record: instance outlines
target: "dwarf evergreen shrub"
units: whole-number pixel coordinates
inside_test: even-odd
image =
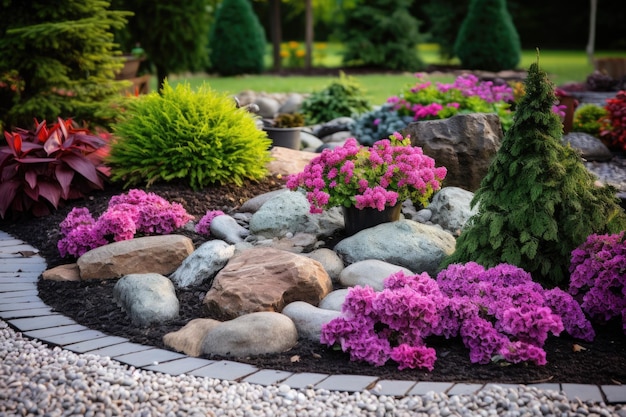
[[[475,70],[499,71],[509,69],[514,69],[521,60],[521,43],[516,29],[506,6],[506,0],[470,0],[468,13],[459,30],[453,50],[464,68]]]
[[[547,286],[567,286],[571,252],[591,234],[622,230],[626,225],[625,215],[619,204],[612,187],[599,187],[594,184],[596,177],[586,169],[576,151],[570,147],[561,144],[562,124],[551,108],[556,100],[553,88],[545,72],[539,69],[538,62],[530,66],[525,85],[526,93],[519,104],[511,128],[505,133],[502,144],[472,201],[473,206],[478,205],[478,212],[469,221],[457,241],[455,252],[442,262],[444,266],[473,261],[487,267],[492,267],[501,263],[510,263],[530,272],[535,280]]]
[[[590,103],[586,103],[578,107],[575,111],[573,117],[573,131],[587,133],[594,136],[599,137],[603,127],[608,121],[602,121],[607,118],[608,114],[607,109],[596,104]]]
[[[237,108],[234,100],[225,94],[214,92],[204,84],[195,92],[186,84],[178,84],[174,90],[166,81],[160,95],[156,92],[128,99],[127,108],[121,119],[114,127],[115,139],[112,143],[108,162],[112,169],[111,179],[115,181],[122,180],[126,186],[144,183],[148,186],[155,182],[179,179],[187,183],[194,189],[199,189],[211,184],[233,183],[241,186],[244,179],[260,179],[267,174],[266,164],[270,161],[269,149],[271,142],[263,131],[257,128],[253,115],[243,108]]]
[[[221,75],[229,76],[250,73],[261,73],[264,68],[264,58],[266,43],[265,33],[248,0],[224,0],[218,8],[210,35],[209,41],[211,68]]]

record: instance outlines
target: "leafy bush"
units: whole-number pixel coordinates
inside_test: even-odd
[[[415,85],[406,90],[399,96],[392,96],[387,101],[392,104],[401,116],[412,116],[414,120],[426,120],[447,118],[460,113],[497,113],[504,131],[508,130],[512,122],[513,116],[509,109],[514,97],[511,87],[505,84],[497,85],[490,81],[480,81],[474,74],[460,75],[452,84],[438,83],[434,84],[426,79],[423,74],[416,74],[418,81]]]
[[[401,132],[407,125],[413,121],[413,117],[409,116],[400,116],[399,112],[393,109],[393,105],[389,103],[385,103],[377,109],[367,112],[358,117],[349,127],[352,134],[361,144],[369,146],[379,140],[390,137],[394,132]]]
[[[0,215],[3,219],[9,210],[16,216],[20,213],[31,213],[36,216],[42,216],[50,213],[50,207],[57,208],[63,201],[82,197],[94,189],[103,189],[102,177],[107,171],[102,165],[103,151],[107,144],[102,138],[94,135],[87,130],[77,127],[71,119],[64,120],[60,118],[50,129],[45,121],[37,123],[35,130],[16,129],[13,133],[3,132],[8,145],[0,147]]]
[[[369,66],[389,69],[414,71],[423,68],[423,63],[419,57],[416,46],[421,39],[418,29],[420,22],[411,15],[409,11],[412,0],[396,0],[392,2],[388,0],[360,0],[355,2],[354,8],[346,11],[346,17],[338,33],[345,47],[343,60],[347,65],[360,66]]]
[[[142,190],[131,190],[126,194],[122,194],[111,198],[107,209],[96,221],[87,208],[74,208],[60,224],[60,232],[63,237],[58,241],[57,246],[62,257],[70,255],[77,258],[88,251],[115,241],[130,240],[137,235],[168,234],[181,227],[193,219],[179,203],[172,203],[153,193],[147,193]]]
[[[471,0],[469,5],[468,12],[459,30],[454,47],[455,54],[460,59],[462,67],[473,70],[499,71],[516,68],[521,59],[521,43],[515,26],[506,6],[506,0]]]
[[[618,150],[626,150],[626,90],[622,90],[617,93],[615,97],[607,100],[605,107],[608,113],[607,122],[600,134],[601,138],[607,145],[610,148]]]
[[[385,279],[384,291],[376,292],[370,287],[355,287],[350,289],[342,307],[343,315],[322,326],[321,343],[331,346],[336,345],[350,354],[351,360],[362,360],[380,367],[390,359],[398,363],[399,369],[422,368],[432,371],[436,357],[434,349],[427,346],[427,338],[434,335],[449,338],[459,336],[469,351],[471,362],[483,364],[499,360],[515,363],[530,361],[538,365],[546,365],[546,353],[542,348],[550,332],[558,336],[564,328],[571,336],[589,341],[595,337],[593,329],[575,300],[561,289],[545,290],[532,280],[530,274],[514,266],[502,264],[488,270],[475,263],[453,265],[439,274],[436,281],[430,278],[427,273],[407,277],[401,271]]]
[[[254,117],[244,108],[237,108],[234,100],[225,94],[215,92],[205,85],[193,92],[188,84],[178,84],[174,89],[166,82],[160,94],[155,92],[137,97],[129,97],[127,110],[114,128],[116,138],[111,145],[110,156],[107,160],[111,167],[113,180],[125,180],[126,186],[144,183],[148,186],[158,181],[184,180],[195,190],[213,183],[242,185],[244,179],[260,179],[267,174],[266,164],[270,161],[269,149],[271,142],[263,131],[257,129]]]
[[[593,318],[603,322],[616,318],[621,318],[623,329],[626,335],[626,253],[625,232],[623,231],[618,234],[606,235],[591,234],[585,242],[573,251],[570,269],[571,274],[569,292],[575,296],[582,296],[582,309]]]
[[[568,270],[571,252],[593,233],[621,230],[626,226],[626,218],[612,187],[599,187],[595,185],[596,177],[586,169],[576,151],[562,144],[562,123],[551,108],[556,100],[552,85],[545,72],[540,70],[536,62],[530,66],[525,83],[526,93],[518,105],[512,127],[505,133],[500,147],[471,204],[478,207],[478,211],[468,222],[457,240],[455,252],[443,262],[443,266],[474,261],[488,268],[503,263],[516,265],[532,274],[534,279],[548,286],[561,285],[566,288],[568,284]]]
[[[604,124],[603,120],[608,116],[608,112],[604,107],[591,103],[586,103],[576,108],[573,118],[573,131],[587,133],[594,136],[599,137]]]
[[[211,69],[222,75],[229,76],[250,73],[262,73],[264,66],[264,59],[266,43],[265,33],[248,0],[224,0],[218,7],[210,35],[209,41]]]
[[[371,107],[364,95],[364,92],[360,84],[353,78],[341,73],[339,78],[332,81],[328,86],[321,90],[312,93],[304,100],[301,106],[301,111],[305,116],[307,123],[314,124],[327,122],[336,118],[346,116],[350,117],[358,115],[371,109]]]

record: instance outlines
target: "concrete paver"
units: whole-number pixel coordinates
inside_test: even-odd
[[[622,403],[626,403],[626,385],[603,385],[600,387],[603,392],[606,398],[607,403],[612,404]]]
[[[244,378],[242,382],[245,382],[267,386],[276,384],[283,381],[294,374],[286,371],[262,369]]]
[[[237,381],[245,377],[258,371],[259,369],[251,365],[230,361],[218,361],[204,367],[196,369],[190,372],[191,375],[205,377],[230,380],[231,381]]]
[[[128,339],[116,336],[107,336],[101,338],[93,339],[71,344],[64,346],[64,350],[65,349],[78,353],[84,353],[100,349],[117,344],[119,344],[130,341]]]
[[[372,387],[378,379],[377,377],[358,375],[330,375],[329,377],[318,383],[315,387],[317,389],[338,390],[352,392],[361,391]]]
[[[160,363],[183,358],[186,356],[183,354],[167,350],[154,348],[152,349],[144,350],[139,352],[135,352],[122,355],[118,355],[114,356],[114,359],[132,366],[139,367],[144,367],[150,365],[156,365]]]
[[[177,359],[155,365],[144,366],[143,369],[159,372],[171,375],[178,375],[185,374],[197,369],[214,363],[214,361],[210,360],[192,357],[186,357]]]
[[[375,392],[380,395],[397,396],[405,396],[409,391],[412,387],[416,385],[416,382],[412,381],[402,380],[378,380],[376,383],[376,387],[374,391]]]
[[[561,389],[570,401],[574,401],[578,400],[585,401],[600,402],[604,400],[601,390],[598,386],[585,384],[563,383],[561,385]]]
[[[328,374],[314,373],[295,373],[281,383],[286,384],[295,389],[300,389],[309,387],[313,387],[320,382],[330,376]]]

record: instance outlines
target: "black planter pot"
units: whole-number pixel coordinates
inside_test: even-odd
[[[376,226],[383,223],[396,221],[400,219],[402,204],[397,204],[394,206],[387,206],[382,212],[374,208],[368,208],[358,209],[354,206],[348,207],[342,207],[345,225],[345,233],[350,236],[364,229]]]
[[[276,146],[299,150],[300,150],[300,143],[301,141],[300,136],[301,128],[299,127],[287,128],[265,127],[263,129],[267,132],[268,136],[272,141],[272,146]]]

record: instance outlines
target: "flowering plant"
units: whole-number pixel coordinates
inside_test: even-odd
[[[387,100],[401,116],[412,115],[414,120],[426,120],[447,118],[462,113],[495,113],[499,116],[502,126],[505,131],[511,126],[513,117],[509,108],[514,99],[513,89],[506,84],[497,85],[490,81],[480,81],[475,75],[469,74],[459,76],[452,84],[440,83],[433,83],[425,79],[423,74],[417,73],[418,82],[399,96],[392,96]]]
[[[87,208],[74,208],[60,224],[60,232],[63,237],[58,241],[57,246],[62,257],[69,255],[77,257],[92,249],[105,245],[114,241],[130,240],[138,234],[146,235],[155,234],[169,234],[192,219],[180,203],[171,203],[156,194],[134,189],[126,193],[111,198],[107,209],[98,219],[94,219]]]
[[[362,360],[380,367],[390,359],[398,363],[399,369],[412,368],[433,369],[436,358],[435,350],[425,344],[430,335],[449,337],[460,336],[469,351],[471,362],[482,364],[501,359],[514,363],[530,361],[538,365],[546,365],[546,353],[542,348],[550,332],[556,335],[565,329],[571,336],[590,341],[595,335],[579,304],[567,293],[559,289],[545,290],[531,279],[530,274],[513,265],[502,264],[487,270],[475,263],[455,264],[440,272],[435,282],[427,273],[406,277],[401,271],[388,277],[381,292],[376,292],[370,287],[355,287],[350,289],[342,307],[343,315],[323,325],[320,342],[330,346],[337,345],[350,354],[351,360]]]
[[[409,135],[405,138],[397,131],[387,139],[377,141],[370,147],[360,146],[356,139],[350,137],[343,146],[332,149],[326,149],[309,163],[301,173],[290,175],[287,180],[287,187],[294,191],[301,187],[306,190],[312,213],[321,213],[323,209],[338,206],[348,207],[353,206],[359,209],[369,207],[382,211],[387,206],[393,206],[409,198],[416,204],[426,205],[433,192],[439,189],[446,174],[446,167],[435,167],[435,160],[425,155],[421,148],[411,146]]]
[[[624,231],[618,234],[606,235],[591,234],[586,241],[572,252],[570,271],[570,282],[569,291],[573,296],[582,295],[582,309],[592,317],[604,322],[616,317],[621,317],[623,329],[626,335],[626,236]]]

